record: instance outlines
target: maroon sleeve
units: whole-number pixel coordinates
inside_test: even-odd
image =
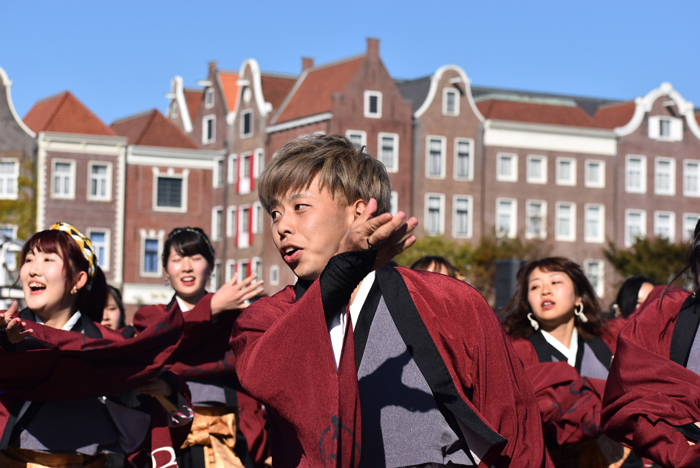
[[[580,376],[574,367],[565,362],[550,362],[540,363],[533,346],[528,340],[518,339],[512,343],[524,366],[526,374],[534,390],[542,419],[542,428],[547,439],[556,440],[557,444],[572,444],[595,438],[601,434],[600,422],[601,400],[605,382],[597,379],[590,379]]]
[[[631,317],[629,324],[621,331],[618,341],[618,348],[613,361],[605,392],[602,416],[605,433],[611,438],[632,448],[635,453],[653,460],[662,466],[685,467],[696,467],[700,456],[700,445],[691,446],[686,439],[674,426],[680,426],[700,421],[700,376],[669,359],[671,339],[678,313],[689,293],[674,290],[664,297],[662,307],[658,296]]]
[[[270,450],[267,432],[265,428],[267,418],[264,410],[261,404],[252,398],[238,391],[238,402],[239,428],[245,437],[248,447],[256,466],[263,466],[265,461],[270,455]]]

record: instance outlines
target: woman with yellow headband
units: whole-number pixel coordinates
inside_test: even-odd
[[[90,241],[74,227],[58,222],[51,229],[37,233],[28,240],[22,250],[20,276],[27,307],[20,312],[15,301],[9,310],[0,313],[0,359],[3,363],[6,381],[0,382],[0,428],[0,466],[5,468],[76,467],[98,468],[105,466],[106,452],[132,456],[150,442],[148,437],[153,429],[154,399],[141,393],[114,386],[99,372],[107,370],[116,362],[129,372],[123,376],[115,373],[114,377],[123,381],[127,389],[136,387],[177,407],[186,408],[186,402],[178,392],[176,377],[162,374],[163,378],[153,378],[165,362],[158,348],[172,350],[182,332],[182,322],[166,321],[171,336],[160,345],[160,337],[151,332],[130,342],[117,333],[99,325],[106,298],[106,283]],[[33,361],[32,370],[46,375],[43,381],[29,381],[26,386],[37,390],[21,391],[22,363],[29,367]],[[139,357],[160,362],[149,368],[138,362]],[[188,425],[187,414],[182,414],[180,420],[172,420],[171,425]],[[44,369],[39,364],[42,360],[53,363],[53,369]],[[27,380],[37,379],[33,372],[27,375]],[[95,375],[84,375],[94,369]]]

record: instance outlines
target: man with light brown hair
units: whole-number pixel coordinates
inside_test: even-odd
[[[411,234],[418,221],[401,213],[389,214],[391,185],[384,166],[340,135],[313,135],[289,141],[265,170],[258,185],[261,202],[272,218],[273,240],[285,262],[298,278],[297,284],[250,306],[236,321],[231,344],[237,357],[236,370],[242,387],[267,407],[274,465],[320,467],[499,466],[540,467],[547,464],[537,404],[521,366],[491,308],[473,288],[448,276],[399,268],[389,261],[416,241]]]

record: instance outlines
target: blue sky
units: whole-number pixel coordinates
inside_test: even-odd
[[[475,85],[491,86],[627,100],[645,94],[667,80],[686,98],[700,107],[700,63],[699,40],[700,1],[675,1],[510,1],[420,1],[406,0],[338,2],[324,1],[135,1],[105,2],[74,0],[66,2],[4,2],[0,26],[0,63],[13,81],[13,98],[19,114],[23,117],[36,100],[69,89],[108,124],[118,118],[155,107],[164,111],[171,78],[180,74],[189,86],[206,77],[207,61],[217,60],[221,68],[237,70],[246,58],[256,58],[264,71],[298,73],[302,56],[314,57],[317,64],[364,52],[366,36],[381,38],[380,53],[390,73],[397,78],[415,78],[428,75],[444,64],[460,65]]]

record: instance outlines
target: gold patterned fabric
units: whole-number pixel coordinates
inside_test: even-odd
[[[243,468],[243,464],[234,452],[236,440],[237,421],[235,409],[223,407],[194,407],[195,412],[191,431],[181,448],[183,449],[196,446],[204,446],[205,468],[220,468],[239,467]]]
[[[7,449],[0,451],[0,467],[5,468],[105,468],[106,458],[104,454],[93,456],[87,456],[76,454],[55,454],[45,453],[11,447]]]
[[[89,263],[88,275],[91,279],[94,277],[95,267],[97,260],[93,245],[90,240],[90,239],[68,223],[59,222],[52,225],[50,229],[53,230],[58,230],[67,233],[73,238],[80,248],[84,256]]]

